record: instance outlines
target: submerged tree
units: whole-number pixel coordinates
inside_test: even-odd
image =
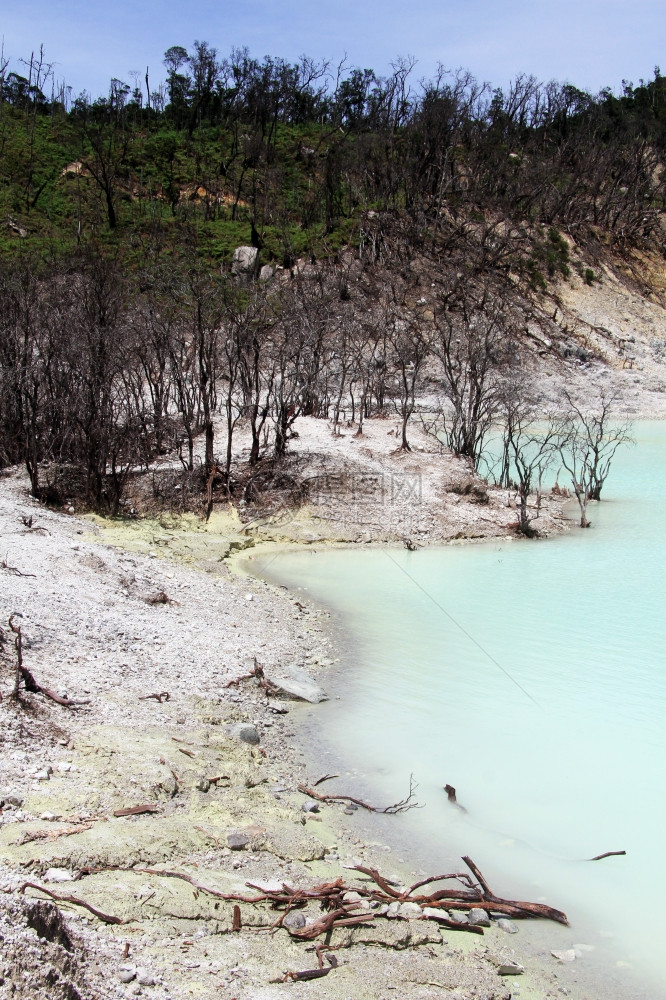
[[[570,393],[564,392],[569,412],[562,430],[558,448],[562,463],[569,475],[580,509],[580,527],[589,527],[591,523],[587,517],[587,505],[590,500],[599,501],[613,459],[620,445],[632,442],[631,427],[628,421],[617,421],[612,412],[618,401],[617,396],[602,389],[595,408],[587,410],[575,402]]]

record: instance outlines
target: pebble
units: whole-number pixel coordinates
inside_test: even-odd
[[[505,932],[510,934],[514,934],[518,933],[519,928],[514,922],[506,918],[502,918],[497,921],[497,927]]]
[[[136,977],[136,967],[129,967],[125,966],[120,968],[118,975],[118,977],[121,983],[127,984],[133,981]]]
[[[197,790],[206,793],[210,788],[210,780],[205,776],[198,779],[196,786]]]
[[[39,815],[40,820],[45,821],[53,821],[56,819],[56,815],[53,812],[46,811]]]
[[[155,981],[154,977],[149,974],[147,970],[143,969],[137,969],[136,976],[138,984],[142,986],[155,986]]]
[[[403,902],[399,907],[398,914],[400,918],[409,920],[422,918],[423,913],[421,908],[418,904],[411,902]]]
[[[38,781],[50,781],[50,772],[46,769],[42,769],[34,774],[34,779]]]
[[[303,812],[308,813],[318,813],[320,810],[318,803],[313,801],[307,801],[303,802],[301,808]]]
[[[461,911],[451,910],[449,913],[449,917],[453,923],[465,924],[469,922],[467,914]]]

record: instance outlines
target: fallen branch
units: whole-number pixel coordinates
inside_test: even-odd
[[[149,694],[145,696],[140,696],[138,700],[147,700],[154,699],[161,703],[164,701],[170,701],[170,696],[169,692],[165,691],[166,692],[155,693]]]
[[[624,856],[627,854],[626,850],[620,850],[616,851],[608,851],[587,860],[596,861],[604,859],[608,857],[617,856]]]
[[[312,798],[325,803],[336,801],[342,801],[352,803],[371,812],[383,814],[398,814],[413,808],[422,808],[419,804],[413,801],[416,786],[412,776],[410,776],[410,784],[408,796],[402,800],[384,808],[376,807],[352,796],[336,794],[325,795],[314,791],[314,789],[302,784],[298,784],[298,790]]]
[[[267,694],[273,694],[278,692],[279,688],[275,684],[265,677],[264,668],[254,656],[254,665],[252,670],[248,673],[237,678],[231,680],[223,687],[227,688],[239,685],[242,681],[255,679],[260,687],[266,690]]]
[[[114,817],[122,817],[146,814],[147,813],[155,813],[159,812],[159,807],[154,804],[142,804],[132,807],[122,808],[113,812]]]
[[[25,690],[31,693],[38,693],[43,695],[56,703],[69,708],[73,708],[91,703],[91,699],[72,699],[65,697],[59,695],[51,689],[44,686],[38,683],[29,669],[24,666],[20,666],[20,675],[24,683]]]
[[[35,574],[29,573],[25,573],[21,571],[15,566],[11,566],[8,562],[8,552],[4,559],[0,563],[0,567],[15,575],[22,577],[26,577],[37,578]]]
[[[101,921],[110,924],[124,924],[130,921],[119,917],[107,914],[99,910],[91,904],[74,896],[64,895],[59,895],[46,888],[31,882],[26,882],[17,890],[23,894],[28,887],[46,894],[56,902],[63,902],[84,907]]]

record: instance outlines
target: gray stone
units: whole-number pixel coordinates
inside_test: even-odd
[[[118,974],[118,977],[121,983],[127,984],[133,981],[136,977],[136,968],[126,966],[121,968]]]
[[[452,910],[449,913],[449,917],[452,922],[460,924],[465,924],[469,923],[468,917],[466,913],[461,911]]]
[[[227,734],[244,742],[249,744],[256,745],[260,744],[260,739],[259,734],[255,726],[248,723],[237,723],[224,727]]]
[[[197,790],[206,793],[210,788],[210,781],[207,777],[203,776],[197,782],[196,786]]]
[[[235,249],[233,256],[231,269],[232,275],[243,276],[247,276],[252,274],[255,270],[257,265],[258,251],[256,247],[248,246],[240,246]]]
[[[155,986],[155,979],[151,976],[147,970],[143,969],[137,969],[136,977],[139,985],[144,986]]]
[[[276,700],[269,699],[267,702],[267,706],[269,710],[276,714],[288,714],[289,710],[288,707],[281,702]]]
[[[424,913],[418,904],[411,902],[403,902],[400,906],[398,911],[399,915],[402,919],[420,919]]]
[[[306,801],[302,803],[301,808],[303,812],[308,813],[317,813],[320,811],[318,802],[313,801]]]
[[[301,911],[292,911],[286,914],[282,922],[282,926],[290,930],[297,930],[306,926],[306,919],[304,913]]]
[[[0,800],[3,804],[8,805],[12,805],[16,807],[20,807],[23,803],[23,798],[19,795],[15,793],[9,792],[11,793],[0,793]]]
[[[50,775],[49,770],[43,769],[37,772],[36,772],[34,776],[35,780],[40,781],[50,781]]]
[[[491,923],[488,913],[483,908],[472,908],[468,914],[468,923],[472,925],[486,927],[490,927]]]
[[[497,927],[505,932],[510,934],[514,934],[518,933],[518,926],[512,921],[506,918],[502,918],[497,921]]]
[[[259,274],[259,280],[263,282],[267,282],[273,277],[274,273],[274,268],[270,265],[266,264],[261,267]]]
[[[396,919],[399,917],[400,903],[396,902],[391,902],[393,903],[389,904],[386,913],[386,917],[389,919]]]
[[[266,675],[268,680],[283,694],[298,700],[303,700],[315,704],[328,699],[326,692],[303,670],[295,665],[279,668],[275,672]]]
[[[227,837],[227,841],[228,847],[232,850],[241,850],[248,846],[250,842],[250,838],[246,834],[238,833],[230,833]]]

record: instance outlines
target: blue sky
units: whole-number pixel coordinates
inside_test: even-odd
[[[93,97],[107,92],[112,75],[131,83],[129,72],[150,66],[151,86],[163,78],[162,53],[174,43],[189,48],[194,39],[206,40],[225,56],[232,46],[247,45],[254,56],[269,54],[294,60],[304,53],[336,63],[346,54],[351,64],[386,72],[395,56],[414,56],[418,61],[414,78],[431,75],[439,61],[449,68],[466,67],[480,78],[502,86],[518,72],[532,73],[539,78],[565,80],[594,92],[607,84],[617,91],[623,78],[638,82],[639,77],[650,77],[656,64],[666,72],[666,6],[663,0],[411,0],[308,0],[197,0],[151,0],[0,0],[0,33],[13,68],[19,70],[18,60],[43,43],[48,60],[56,62],[56,71],[77,93],[85,88]]]

